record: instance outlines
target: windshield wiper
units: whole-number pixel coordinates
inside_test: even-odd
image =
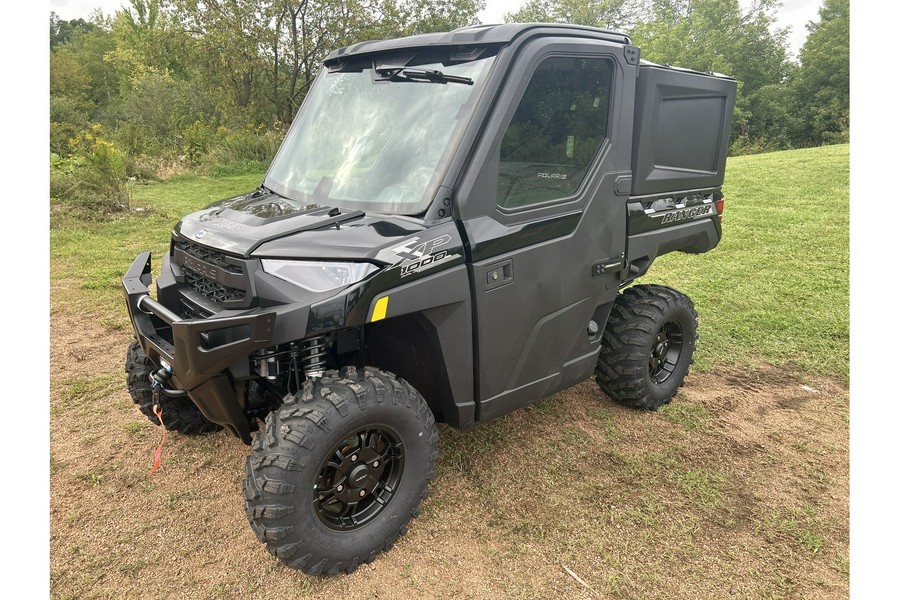
[[[417,69],[400,66],[383,66],[375,68],[378,75],[387,79],[394,79],[395,77],[402,76],[410,80],[422,80],[437,83],[460,83],[468,85],[474,85],[474,80],[468,77],[449,75],[437,70]]]

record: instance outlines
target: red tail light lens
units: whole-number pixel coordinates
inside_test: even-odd
[[[724,210],[724,206],[725,198],[723,197],[715,201],[716,210],[719,217],[721,218],[723,214]]]

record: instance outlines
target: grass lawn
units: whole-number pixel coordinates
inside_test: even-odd
[[[124,387],[123,358],[131,334],[120,291],[120,278],[140,250],[163,254],[178,217],[218,199],[256,188],[262,174],[212,179],[194,176],[134,188],[133,206],[144,210],[97,220],[78,218],[63,206],[51,204],[50,501],[50,582],[52,598],[358,598],[735,598],[845,598],[849,595],[848,204],[848,145],[729,159],[724,230],[721,246],[701,256],[674,254],[662,257],[644,280],[680,288],[694,299],[702,320],[696,367],[673,403],[655,412],[633,411],[611,402],[590,380],[465,433],[441,424],[436,476],[420,514],[394,549],[350,576],[313,578],[280,565],[253,536],[243,510],[241,488],[248,448],[223,432],[205,436],[168,435],[160,471],[149,474],[161,432],[139,413]]]
[[[751,364],[760,359],[775,365],[790,365],[812,373],[849,378],[849,145],[834,146],[733,158],[728,161],[724,191],[726,197],[722,241],[711,253],[695,256],[673,253],[662,257],[646,277],[678,288],[692,297],[701,317],[701,335],[696,362],[702,369],[716,363]]]

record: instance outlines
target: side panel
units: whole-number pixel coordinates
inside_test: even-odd
[[[389,370],[406,379],[421,392],[439,419],[464,430],[475,425],[475,408],[473,374],[472,308],[467,270],[464,265],[459,265],[380,294],[370,302],[366,338],[370,364]]]

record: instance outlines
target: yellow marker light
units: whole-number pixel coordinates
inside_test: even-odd
[[[388,303],[388,295],[377,300],[374,307],[371,320],[373,322],[384,319],[386,315]]]

